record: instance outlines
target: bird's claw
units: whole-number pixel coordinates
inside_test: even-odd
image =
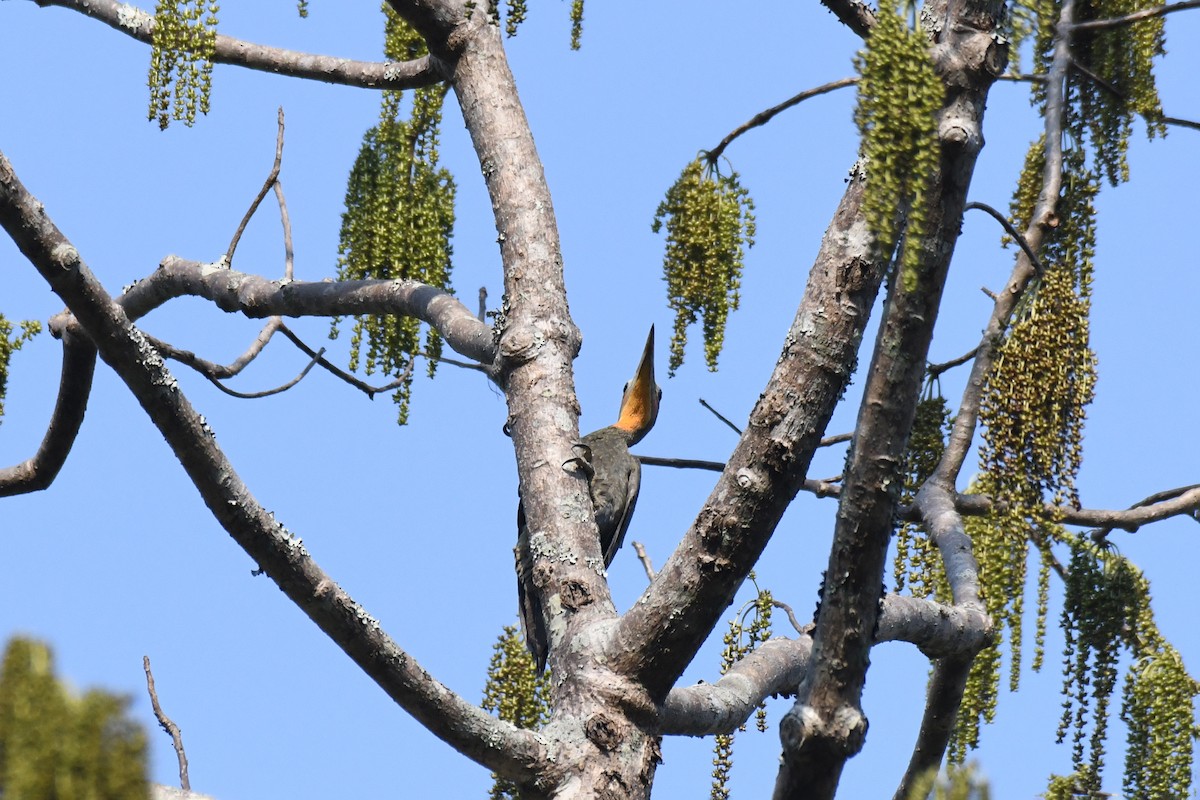
[[[572,446],[572,451],[579,454],[562,463],[562,467],[565,471],[569,465],[574,469],[578,469],[584,472],[589,481],[593,478],[595,472],[592,462],[592,450],[590,446],[582,443],[577,443]]]

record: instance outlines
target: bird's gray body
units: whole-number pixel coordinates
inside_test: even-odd
[[[601,552],[606,570],[622,545],[636,502],[640,486],[640,463],[629,451],[630,433],[610,426],[586,435],[582,441],[580,466],[589,477],[589,488],[595,511]],[[533,562],[523,505],[518,505],[518,540],[515,554],[517,563],[519,608],[527,645],[536,662],[539,673],[544,669],[549,644],[540,602],[530,586]]]

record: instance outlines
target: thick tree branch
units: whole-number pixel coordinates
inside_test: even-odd
[[[733,666],[717,681],[672,689],[659,710],[658,730],[661,734],[697,736],[731,732],[744,723],[763,700],[769,696],[794,693],[811,665],[812,638],[806,634],[797,638],[773,637]],[[978,612],[948,607],[929,600],[891,594],[883,599],[874,642],[906,642],[916,645],[929,655],[973,653],[979,646],[985,621]]]
[[[428,57],[402,62],[364,62],[336,57],[304,53],[247,42],[217,34],[213,62],[231,65],[293,77],[364,88],[383,89],[404,89],[432,85],[443,80],[435,62]],[[111,0],[34,0],[40,7],[58,6],[80,13],[104,23],[124,34],[147,44],[151,44],[155,17],[131,5]]]
[[[302,544],[256,501],[216,443],[213,432],[185,398],[161,358],[94,277],[78,253],[16,177],[7,159],[0,153],[0,224],[69,308],[105,360],[124,381],[165,438],[217,521],[301,609],[401,706],[436,735],[476,761],[510,778],[525,775],[544,759],[544,747],[533,734],[497,720],[439,683],[382,631],[378,623],[315,563]]]
[[[68,333],[61,335],[63,350],[61,374],[57,400],[43,439],[35,455],[20,464],[0,469],[0,497],[4,497],[43,490],[50,486],[65,462],[83,422],[92,385],[96,359],[96,348],[86,336]]]
[[[866,38],[875,24],[875,14],[873,9],[867,4],[858,0],[821,0],[822,4],[832,12],[844,24],[861,38]]]
[[[955,723],[956,716],[964,694],[974,654],[955,656],[936,660],[927,690],[927,701],[921,725],[909,763],[892,800],[909,800],[914,784],[932,771],[936,773],[939,769]]]
[[[224,311],[241,313],[248,317],[259,318],[279,315],[292,317],[373,314],[400,314],[417,317],[437,329],[452,348],[461,354],[485,364],[492,364],[497,356],[492,329],[480,321],[456,298],[446,291],[414,281],[365,280],[308,282],[272,280],[224,268],[217,264],[204,264],[169,255],[154,273],[130,287],[119,301],[131,319],[138,319],[169,300],[181,296],[195,296],[209,299]]]
[[[883,276],[883,265],[872,258],[870,237],[860,213],[864,184],[860,173],[854,173],[825,237],[777,366],[716,486],[695,522],[639,601],[622,617],[613,633],[610,660],[647,687],[653,697],[663,698],[724,611],[761,552],[782,515],[801,486],[824,429],[850,377],[861,337]]]

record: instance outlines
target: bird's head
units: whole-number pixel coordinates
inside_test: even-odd
[[[656,420],[662,391],[655,382],[654,373],[654,329],[652,325],[649,333],[643,354],[633,378],[626,384],[620,408],[619,418],[614,427],[629,434],[631,445],[640,441],[653,426]]]

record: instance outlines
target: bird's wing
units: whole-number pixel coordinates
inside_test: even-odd
[[[535,660],[538,673],[542,673],[545,667],[548,651],[548,638],[540,601],[531,586],[533,562],[523,505],[519,503],[517,515],[518,538],[514,553],[516,565],[519,612],[528,650]]]
[[[627,500],[613,536],[603,556],[606,569],[610,566],[622,544],[634,511],[640,487],[640,464],[635,457],[630,456],[628,461],[627,486]]]

